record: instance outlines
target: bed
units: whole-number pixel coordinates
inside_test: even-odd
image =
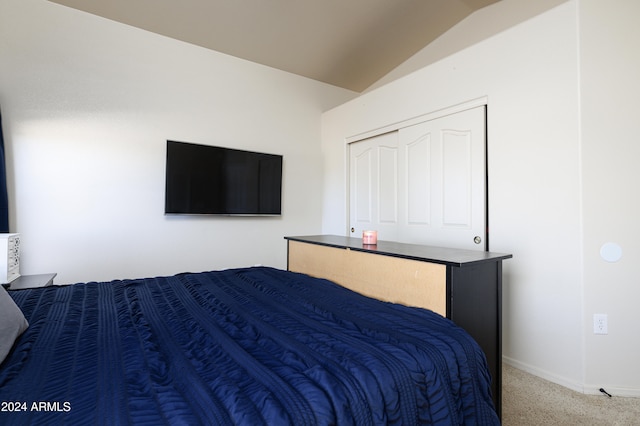
[[[20,309],[29,326],[19,334],[0,366],[0,424],[197,424],[278,425],[381,424],[487,425],[500,424],[489,391],[491,381],[483,351],[465,331],[435,312],[367,298],[327,280],[267,267],[253,267],[170,276],[4,292]]]

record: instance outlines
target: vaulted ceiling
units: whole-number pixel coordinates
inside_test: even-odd
[[[473,12],[500,0],[179,0],[49,0],[57,3],[146,30],[254,62],[358,92],[364,90]]]

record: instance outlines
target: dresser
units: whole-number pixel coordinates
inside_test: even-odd
[[[362,294],[386,301],[429,309],[450,319],[463,328],[476,340],[485,353],[492,377],[492,393],[498,414],[501,415],[501,356],[501,323],[502,261],[511,258],[511,254],[456,249],[383,241],[378,240],[376,245],[364,245],[361,239],[334,235],[286,236],[287,243],[287,266],[288,270],[328,279]]]

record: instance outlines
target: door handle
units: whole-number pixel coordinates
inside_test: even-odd
[[[479,236],[475,236],[473,240],[475,244],[480,244],[482,242],[482,238]]]

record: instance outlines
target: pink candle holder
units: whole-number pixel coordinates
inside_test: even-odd
[[[368,245],[376,245],[377,243],[377,231],[373,230],[365,230],[362,235],[363,243],[363,244]]]

